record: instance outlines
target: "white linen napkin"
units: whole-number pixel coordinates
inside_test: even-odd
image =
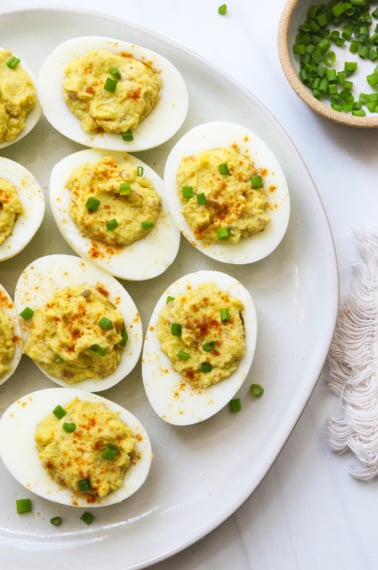
[[[358,461],[350,470],[350,474],[357,479],[368,480],[378,476],[378,231],[356,230],[355,237],[362,259],[353,265],[353,276],[351,292],[343,301],[340,308],[335,333],[328,356],[329,370],[328,386],[340,399],[340,410],[337,416],[329,418],[328,430],[329,442],[332,449],[341,454],[349,450],[354,453]]]

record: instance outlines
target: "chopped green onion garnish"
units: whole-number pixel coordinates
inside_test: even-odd
[[[87,491],[91,489],[91,487],[89,479],[85,478],[87,479],[82,479],[78,481],[78,487],[81,492],[83,492]]]
[[[102,317],[98,323],[99,326],[104,330],[109,330],[112,326],[112,320],[106,317]]]
[[[142,220],[141,225],[143,229],[148,229],[153,227],[154,226],[154,222],[150,221],[143,221]]]
[[[89,525],[94,521],[95,517],[91,512],[87,511],[85,511],[80,517],[80,519],[88,525]]]
[[[54,526],[59,526],[61,525],[63,520],[62,517],[58,516],[55,516],[50,519],[50,523]]]
[[[182,333],[182,325],[178,323],[172,323],[171,326],[171,334],[174,336],[181,337]]]
[[[71,433],[75,431],[76,429],[76,424],[72,422],[66,422],[64,423],[63,424],[63,430],[68,433]]]
[[[227,12],[227,5],[225,4],[223,4],[218,7],[218,13],[221,15],[225,15]]]
[[[55,363],[60,364],[64,362],[63,358],[59,355],[58,354],[54,354],[52,358],[52,361]]]
[[[121,196],[128,195],[131,193],[131,183],[129,182],[122,182],[120,185],[119,192]]]
[[[118,221],[114,218],[112,219],[107,221],[106,223],[106,227],[110,232],[118,227]]]
[[[117,455],[119,451],[118,447],[114,445],[108,444],[103,450],[101,455],[103,459],[110,460],[114,460]]]
[[[229,168],[227,163],[222,163],[218,165],[219,173],[222,175],[229,175],[230,173]]]
[[[126,330],[125,329],[121,331],[121,335],[122,339],[119,344],[119,345],[123,347],[126,346],[126,345],[128,341],[128,334]]]
[[[18,514],[23,514],[28,513],[32,511],[32,504],[31,499],[28,498],[24,499],[17,499],[16,502],[16,509]]]
[[[220,312],[220,316],[221,322],[226,322],[230,320],[230,314],[228,309],[226,308],[222,308]]]
[[[113,93],[115,92],[118,80],[113,78],[108,77],[105,82],[104,87],[105,90]]]
[[[250,394],[255,398],[258,398],[262,396],[264,392],[264,388],[259,384],[251,384],[249,390]]]
[[[85,205],[88,210],[94,212],[92,211],[97,211],[100,205],[100,201],[94,197],[92,196],[88,198]]]
[[[228,227],[224,226],[225,227],[220,227],[217,231],[217,239],[220,240],[225,240],[229,239],[230,235],[230,230]]]
[[[138,176],[142,176],[144,172],[144,170],[143,166],[138,166],[137,169],[137,174]]]
[[[105,356],[106,354],[106,349],[103,347],[97,344],[95,344],[90,347],[91,352],[92,352],[96,355],[101,356]]]
[[[206,196],[204,193],[198,193],[196,196],[198,206],[199,205],[206,205],[207,201]]]
[[[188,199],[192,198],[194,195],[194,191],[192,186],[184,186],[182,189],[182,194],[183,198]]]
[[[19,64],[21,60],[15,56],[12,56],[7,60],[6,65],[11,69],[16,69]]]
[[[253,175],[251,178],[251,184],[252,188],[256,189],[264,187],[263,186],[263,180],[261,176],[259,175]]]
[[[176,297],[168,296],[167,295],[166,302],[167,303],[168,303],[174,300],[175,298]]]
[[[67,413],[65,409],[60,405],[57,405],[53,410],[53,414],[59,419],[63,418],[66,414]]]
[[[214,350],[216,345],[215,341],[206,341],[206,342],[202,344],[202,349],[205,351],[209,351],[209,352]]]
[[[114,66],[111,66],[108,70],[108,71],[112,76],[115,79],[119,79],[121,78],[121,74],[118,68]]]
[[[181,350],[177,353],[177,357],[181,360],[188,360],[190,358],[190,354],[182,350]]]
[[[206,373],[208,373],[212,371],[213,367],[210,362],[203,362],[200,364],[200,368],[201,372]]]
[[[121,135],[123,140],[129,142],[134,140],[133,134],[131,130],[127,130],[129,131],[122,132]]]
[[[20,312],[20,316],[25,320],[28,320],[33,316],[34,312],[30,307],[25,307],[21,313]]]
[[[229,408],[230,412],[235,413],[239,412],[241,409],[241,402],[240,398],[235,398],[229,401]]]

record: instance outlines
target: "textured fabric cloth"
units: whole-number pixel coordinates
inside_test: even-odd
[[[351,469],[350,474],[358,479],[367,480],[378,476],[378,231],[355,230],[355,234],[362,261],[354,263],[352,287],[350,294],[341,304],[335,333],[331,346],[328,359],[330,371],[328,380],[330,389],[340,398],[340,409],[338,414],[329,419],[329,443],[334,452],[343,453],[349,450],[354,453],[358,461]]]

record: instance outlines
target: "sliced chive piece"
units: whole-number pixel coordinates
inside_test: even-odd
[[[108,77],[105,82],[104,85],[104,89],[109,92],[113,93],[115,92],[118,81],[118,80],[112,77]]]
[[[131,130],[129,130],[124,132],[123,133],[122,131],[121,136],[123,140],[129,142],[134,140],[133,134]]]
[[[181,350],[177,353],[177,358],[179,358],[181,360],[188,360],[190,358],[190,354],[185,351]]]
[[[121,78],[121,74],[119,69],[115,66],[111,66],[108,70],[108,71],[112,76],[114,79],[118,80]]]
[[[32,503],[30,499],[29,498],[26,498],[22,499],[16,499],[16,509],[18,514],[23,514],[28,513],[32,511]]]
[[[78,481],[78,487],[81,492],[85,492],[91,489],[91,485],[89,479],[85,478]]]
[[[226,15],[227,11],[227,5],[225,4],[223,4],[218,7],[218,14],[222,15]]]
[[[54,354],[52,358],[52,361],[57,364],[60,364],[64,362],[63,358],[58,354]]]
[[[142,176],[144,172],[144,167],[142,166],[138,166],[137,169],[137,176]]]
[[[228,309],[226,308],[222,308],[220,312],[220,318],[221,322],[226,322],[230,320],[230,314]]]
[[[63,430],[67,433],[71,433],[75,431],[76,429],[76,424],[73,422],[64,422],[62,428],[63,426]]]
[[[80,517],[81,520],[88,525],[89,525],[94,521],[95,517],[91,512],[87,511],[85,511]]]
[[[196,196],[198,206],[199,205],[206,205],[207,201],[206,196],[204,193],[198,193]]]
[[[222,163],[218,165],[219,173],[224,176],[229,175],[230,173],[229,168],[227,163]]]
[[[240,398],[235,398],[229,401],[229,409],[231,413],[236,413],[240,411],[241,409],[241,402]]]
[[[99,356],[105,356],[106,354],[106,349],[100,345],[98,344],[94,344],[90,347],[90,351],[96,355]]]
[[[200,364],[200,368],[201,372],[206,373],[208,373],[212,371],[213,367],[210,362],[203,362]]]
[[[6,65],[11,69],[16,69],[19,64],[21,60],[15,56],[12,56],[7,60]]]
[[[141,227],[144,229],[148,229],[153,227],[154,226],[154,222],[150,221],[142,221],[141,223]]]
[[[172,323],[171,326],[171,333],[172,335],[177,337],[181,337],[182,333],[182,325],[178,323]]]
[[[109,219],[106,223],[106,226],[107,230],[111,231],[115,230],[118,226],[118,221],[114,218],[110,220]]]
[[[253,175],[251,178],[251,184],[252,188],[256,189],[264,187],[263,186],[263,181],[262,176],[258,175]]]
[[[166,304],[172,301],[174,301],[175,297],[171,296],[168,295],[166,299]]]
[[[104,330],[109,330],[112,326],[112,320],[106,317],[102,317],[98,323],[99,326]]]
[[[50,518],[50,523],[54,526],[59,526],[61,525],[63,521],[62,517],[58,516],[53,516],[55,517]]]
[[[222,227],[220,227],[217,231],[217,239],[221,241],[224,240],[226,240],[230,238],[230,230],[228,227],[224,226]]]
[[[119,194],[122,196],[129,195],[131,192],[131,183],[129,182],[121,182],[120,185],[119,190]]]
[[[65,409],[60,405],[57,405],[53,410],[53,414],[59,419],[63,418],[67,413]]]
[[[88,210],[93,212],[98,210],[98,209],[100,205],[100,201],[96,198],[92,196],[90,196],[87,200],[85,205]]]
[[[249,389],[250,395],[254,397],[254,398],[258,398],[262,396],[264,393],[264,388],[260,384],[256,384],[255,383],[251,384]]]
[[[119,453],[119,449],[116,445],[108,444],[103,450],[101,454],[101,458],[108,460],[114,460],[118,453]]]
[[[202,344],[202,349],[209,352],[214,350],[216,345],[215,341],[207,341]]]
[[[25,307],[20,314],[20,315],[24,320],[28,320],[31,319],[34,313],[33,309],[32,309],[29,307]]]
[[[119,344],[119,345],[123,347],[126,346],[126,345],[128,341],[128,334],[126,330],[125,329],[121,331],[121,340]]]
[[[184,199],[189,199],[193,197],[194,195],[194,190],[192,186],[183,186],[182,189],[182,195]]]

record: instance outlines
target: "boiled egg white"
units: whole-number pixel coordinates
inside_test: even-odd
[[[20,362],[22,355],[22,337],[19,322],[19,318],[15,306],[11,297],[3,285],[0,284],[0,311],[4,312],[9,318],[13,327],[13,336],[14,354],[9,366],[9,370],[0,376],[0,385],[2,384],[12,376],[16,370]]]
[[[58,228],[66,241],[75,252],[116,277],[129,280],[146,280],[157,276],[164,272],[173,262],[176,257],[180,242],[180,233],[167,207],[162,179],[152,168],[134,156],[117,152],[88,149],[66,156],[55,165],[51,172],[49,196],[51,209]],[[95,163],[105,156],[114,157],[118,163],[128,162],[143,169],[143,176],[149,179],[162,201],[162,208],[157,222],[151,231],[143,238],[127,246],[116,248],[84,236],[70,214],[71,193],[66,184],[73,170],[87,163]]]
[[[8,158],[0,157],[0,178],[7,180],[15,187],[18,196],[22,204],[23,212],[17,216],[12,233],[0,245],[0,262],[6,260],[15,256],[19,253],[27,246],[38,230],[43,220],[45,211],[45,200],[43,192],[35,177],[24,166]]]
[[[128,341],[122,352],[120,363],[113,373],[103,379],[89,378],[77,384],[81,389],[91,392],[100,392],[113,386],[125,378],[134,368],[139,358],[142,348],[143,334],[140,314],[132,298],[123,286],[113,277],[80,257],[62,254],[54,254],[38,258],[29,264],[21,273],[16,284],[14,297],[16,309],[19,314],[27,307],[34,310],[44,305],[56,292],[64,287],[78,285],[91,286],[104,291],[111,302],[115,305],[122,315],[128,335]],[[43,374],[59,385],[64,386],[73,386],[60,378],[53,376],[45,371],[42,367],[35,363]],[[32,319],[26,320],[21,319],[21,328],[23,339],[26,340],[30,329]]]
[[[122,501],[134,494],[144,483],[149,473],[152,459],[152,451],[149,436],[140,421],[130,412],[114,402],[95,394],[72,388],[50,388],[33,392],[22,397],[11,404],[2,415],[0,422],[0,455],[7,469],[16,480],[30,491],[41,497],[60,504],[78,507],[100,507],[114,504]],[[36,426],[45,417],[52,413],[55,407],[59,405],[63,407],[76,397],[83,401],[104,403],[112,412],[117,413],[122,420],[127,423],[136,438],[136,445],[135,449],[137,460],[131,464],[125,475],[123,486],[105,497],[92,502],[84,495],[80,495],[53,480],[43,466],[39,458],[34,439]]]
[[[217,121],[201,124],[191,129],[176,143],[169,154],[165,165],[164,176],[164,182],[169,207],[178,227],[186,239],[196,248],[209,257],[222,262],[233,264],[246,264],[258,261],[271,253],[279,244],[283,238],[289,222],[290,202],[288,187],[284,173],[276,157],[264,141],[254,133],[243,126],[228,122]],[[236,245],[222,241],[216,243],[206,244],[201,240],[196,238],[181,212],[182,205],[179,198],[176,177],[180,162],[184,157],[214,148],[237,148],[241,154],[249,157],[256,168],[264,171],[264,186],[268,203],[268,210],[271,220],[264,230],[247,238],[242,238]]]
[[[217,271],[201,270],[183,276],[169,286],[160,297],[152,313],[145,337],[142,359],[142,371],[144,387],[150,404],[159,417],[170,424],[181,425],[188,425],[198,423],[212,416],[220,410],[232,399],[243,383],[246,378],[252,363],[255,351],[257,336],[257,317],[254,302],[249,292],[238,280],[227,274]],[[172,367],[168,356],[162,352],[156,333],[157,323],[160,313],[167,301],[167,297],[174,297],[182,294],[205,283],[213,283],[231,296],[240,300],[244,306],[242,314],[245,329],[246,347],[246,352],[241,361],[237,370],[229,377],[205,389],[194,388],[181,377]]]
[[[0,149],[4,148],[16,143],[26,136],[36,125],[40,118],[42,113],[41,105],[37,96],[36,104],[27,115],[25,121],[25,126],[15,138],[9,141],[4,141],[0,142]],[[33,72],[31,70],[27,63],[26,63],[22,57],[18,65],[22,69],[28,74],[37,95],[37,82]],[[0,47],[0,51],[8,48]],[[14,55],[17,57],[17,54]]]
[[[143,150],[155,147],[167,141],[179,130],[186,116],[188,108],[188,96],[186,84],[181,74],[173,64],[162,56],[155,52],[137,45],[116,39],[99,36],[83,36],[70,39],[58,45],[49,55],[41,67],[38,78],[39,97],[45,116],[52,126],[65,136],[72,140],[85,146],[97,148],[130,152]],[[83,130],[78,119],[70,111],[63,98],[62,83],[66,66],[72,61],[94,50],[105,50],[115,53],[125,52],[135,58],[152,66],[160,75],[162,83],[160,98],[156,106],[152,111],[133,131],[133,141],[124,141],[120,134],[109,133],[89,134]]]

